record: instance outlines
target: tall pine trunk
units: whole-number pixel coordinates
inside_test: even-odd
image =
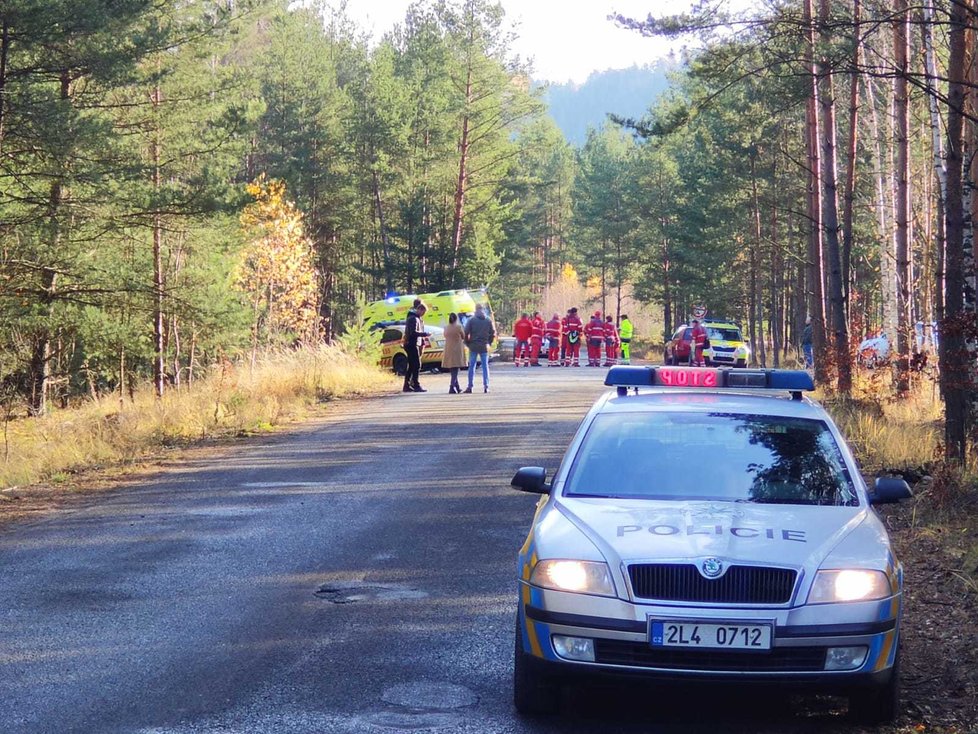
[[[837,178],[835,106],[833,74],[828,61],[824,59],[820,62],[821,80],[820,99],[821,103],[822,203],[825,256],[828,262],[828,283],[835,363],[837,370],[839,393],[849,394],[851,390],[851,367],[848,332],[848,322],[845,304],[839,236]],[[828,32],[830,5],[829,0],[820,0],[820,23],[823,43],[829,44]]]
[[[969,440],[975,441],[975,418],[978,414],[978,238],[976,230],[978,223],[978,67],[978,48],[978,3],[974,0],[962,0],[968,12],[969,23],[965,31],[965,62],[967,93],[965,100],[965,117],[963,135],[962,206],[963,217],[962,228],[962,248],[964,279],[965,345],[969,370],[967,385],[969,398],[968,417]]]
[[[809,98],[807,102],[806,131],[809,176],[808,189],[808,216],[809,226],[808,249],[808,294],[813,326],[813,345],[815,353],[815,378],[817,382],[825,382],[827,378],[826,364],[825,311],[823,267],[821,184],[821,157],[819,147],[819,94],[817,69],[815,65],[815,30],[812,0],[803,0],[803,18],[807,31],[806,62],[806,73],[809,77]]]
[[[853,225],[856,171],[856,161],[858,149],[859,106],[859,71],[862,61],[861,16],[861,0],[853,0],[853,70],[850,76],[849,119],[849,132],[847,144],[847,160],[846,177],[844,190],[842,259],[841,265],[845,307],[846,313],[851,323],[850,305],[852,281],[851,269],[853,244],[854,240]]]
[[[950,15],[948,71],[947,157],[946,219],[945,230],[947,248],[945,290],[945,317],[940,326],[939,346],[943,392],[945,399],[945,442],[947,459],[964,466],[967,459],[967,439],[970,419],[969,400],[969,367],[965,336],[965,267],[973,252],[966,258],[964,250],[964,204],[962,180],[966,170],[964,164],[964,108],[967,77],[966,62],[966,28],[969,16],[963,2],[952,3]]]
[[[37,416],[46,413],[47,409],[52,354],[51,345],[53,337],[51,326],[54,314],[54,306],[57,296],[57,270],[50,267],[40,267],[40,300],[43,307],[39,315],[43,321],[39,326],[33,343],[29,370],[30,382],[29,411],[31,415]],[[51,183],[49,189],[47,220],[50,228],[49,243],[51,256],[56,257],[60,247],[63,234],[62,219],[62,207],[66,193],[63,178],[55,178]],[[69,69],[63,69],[60,75],[60,99],[63,106],[71,103],[71,77]]]
[[[935,262],[935,314],[930,314],[931,318],[942,319],[944,315],[944,303],[946,246],[944,212],[947,195],[947,177],[942,132],[942,123],[939,110],[937,93],[938,77],[933,37],[934,9],[932,2],[928,1],[923,6],[923,22],[920,27],[925,55],[925,76],[929,92],[927,96],[929,108],[932,145],[933,167],[938,185],[936,196],[936,223],[934,240]]]
[[[153,140],[151,146],[151,153],[153,168],[153,176],[154,206],[152,236],[153,242],[153,286],[154,290],[153,329],[153,384],[156,397],[161,398],[164,392],[164,291],[162,253],[162,216],[160,211],[161,179],[161,156],[162,152],[160,110],[162,95],[158,79],[152,94],[153,118]],[[157,74],[160,74],[161,62],[157,61]]]
[[[910,327],[910,229],[909,144],[909,92],[908,88],[909,60],[909,14],[906,0],[895,0],[893,21],[894,59],[897,72],[894,82],[894,132],[896,152],[896,184],[895,195],[897,307],[897,327],[895,388],[898,395],[907,395],[909,388]]]
[[[471,59],[466,70],[465,97],[465,109],[463,113],[461,130],[459,142],[459,164],[456,188],[454,199],[454,209],[452,231],[452,258],[450,278],[453,286],[457,284],[456,279],[456,273],[460,258],[462,234],[463,230],[465,197],[467,185],[467,174],[469,147],[470,119],[468,110],[472,100],[472,66]]]

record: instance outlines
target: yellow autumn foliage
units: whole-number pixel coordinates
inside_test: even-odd
[[[316,269],[312,242],[305,234],[302,212],[286,196],[285,183],[262,175],[246,187],[248,192],[256,200],[243,209],[240,220],[248,241],[236,271],[235,285],[248,295],[253,311],[253,342],[268,345],[300,341],[313,342],[318,335],[320,279]]]

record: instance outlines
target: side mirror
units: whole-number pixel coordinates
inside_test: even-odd
[[[912,498],[912,492],[908,484],[904,479],[896,477],[880,477],[876,479],[874,487],[869,497],[871,504],[875,505],[896,503],[904,499]]]
[[[518,470],[511,483],[511,486],[522,491],[526,492],[542,494],[549,494],[551,487],[546,482],[546,470],[541,467],[523,467]]]

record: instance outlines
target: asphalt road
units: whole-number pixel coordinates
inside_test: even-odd
[[[331,416],[291,431],[215,451],[197,451],[173,469],[37,520],[0,530],[0,733],[137,732],[144,734],[279,732],[575,732],[706,731],[823,731],[839,722],[832,707],[797,715],[781,701],[670,694],[646,687],[617,690],[584,688],[568,691],[563,716],[523,721],[512,710],[510,688],[515,604],[516,553],[526,534],[536,497],[511,490],[508,483],[517,466],[541,463],[554,470],[575,427],[602,388],[603,370],[502,368],[495,371],[492,394],[447,395],[447,376],[427,377],[428,394],[403,394],[339,405]]]

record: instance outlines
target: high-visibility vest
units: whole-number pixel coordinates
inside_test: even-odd
[[[629,319],[623,319],[620,325],[619,332],[621,340],[628,340],[632,339],[634,331],[633,325]]]

